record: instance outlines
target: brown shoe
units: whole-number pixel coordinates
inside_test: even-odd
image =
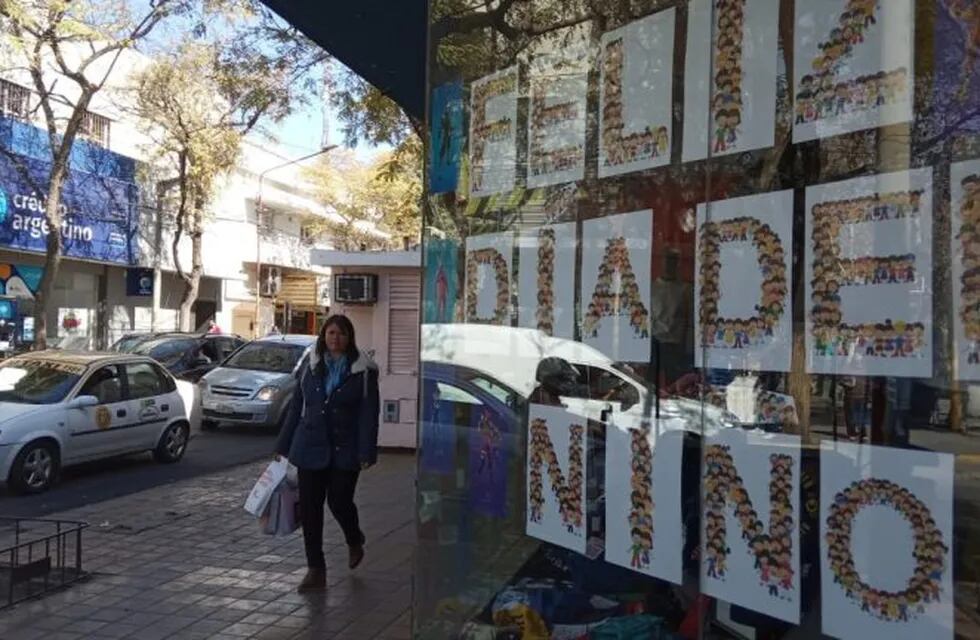
[[[356,569],[360,565],[364,558],[365,553],[363,544],[349,547],[349,567],[351,570]]]
[[[306,593],[324,590],[326,587],[326,571],[323,569],[315,569],[311,568],[299,585],[297,589],[297,593]]]

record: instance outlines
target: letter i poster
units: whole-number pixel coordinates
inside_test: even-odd
[[[599,350],[614,361],[637,362],[649,362],[651,349],[650,328],[650,312],[653,223],[652,209],[589,220],[583,223],[581,297],[582,313],[581,336],[583,342]]]
[[[820,482],[822,633],[846,640],[864,640],[871,638],[943,640],[954,638],[953,567],[953,509],[954,455],[854,444],[825,442],[821,450]]]
[[[962,380],[980,381],[980,159],[951,165],[951,176],[952,246],[951,250],[953,278],[955,347],[958,365],[958,378]]]
[[[584,554],[586,550],[586,483],[585,446],[587,419],[566,411],[561,407],[531,404],[529,410],[526,490],[527,490],[526,535]]]
[[[704,594],[795,624],[800,621],[800,577],[800,437],[736,429],[726,429],[705,438],[703,472],[701,583]]]
[[[518,311],[518,322],[521,327],[538,329],[548,335],[570,339],[574,338],[574,309],[576,258],[576,223],[564,223],[526,230],[519,238]]]
[[[695,319],[695,362],[711,368],[769,371],[789,371],[791,363],[792,329],[791,253],[792,245],[793,191],[788,190],[698,205],[697,213],[698,224],[695,293],[698,309]]]
[[[683,157],[685,162],[770,147],[774,144],[777,84],[779,0],[693,0],[689,6],[684,85],[685,89]],[[713,32],[715,36],[714,45],[710,45]]]
[[[795,2],[794,97],[794,143],[909,121],[913,115],[912,88],[914,84],[914,3],[910,0],[806,0]]]
[[[517,159],[518,67],[513,66],[473,82],[471,88],[469,155],[470,196],[476,198],[514,190]]]
[[[605,561],[679,584],[683,581],[683,541],[681,499],[681,485],[684,426],[684,420],[663,420],[656,424],[608,424],[606,431],[605,497],[606,509],[606,538]],[[618,414],[618,418],[625,418],[627,414]]]
[[[931,377],[933,361],[932,294],[932,168],[914,170],[866,177],[806,188],[806,340],[808,373],[819,374],[908,377]]]
[[[511,322],[512,304],[511,295],[511,279],[513,256],[513,233],[505,232],[468,237],[466,243],[465,312],[466,322],[509,326]]]

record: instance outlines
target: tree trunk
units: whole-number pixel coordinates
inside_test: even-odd
[[[61,194],[67,170],[67,160],[53,165],[49,181],[45,210],[45,216],[49,231],[46,240],[46,252],[44,268],[35,301],[34,316],[34,350],[43,350],[47,348],[47,337],[48,327],[47,318],[48,304],[51,299],[60,267],[62,246],[61,227],[62,223],[61,204]]]
[[[203,203],[199,202],[195,204],[191,216],[191,229],[190,236],[191,240],[192,264],[191,271],[183,276],[185,286],[180,305],[180,331],[190,331],[195,330],[191,322],[193,307],[199,296],[200,282],[203,272],[203,259],[202,255],[203,235]]]

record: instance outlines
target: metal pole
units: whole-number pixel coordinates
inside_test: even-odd
[[[262,281],[261,280],[261,219],[263,206],[263,186],[265,177],[268,173],[297,164],[304,161],[328,153],[339,145],[328,145],[318,151],[276,166],[267,169],[259,174],[258,191],[256,202],[256,291],[253,330],[254,337],[259,337],[259,329]]]

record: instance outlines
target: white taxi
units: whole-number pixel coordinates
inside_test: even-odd
[[[159,463],[175,463],[183,457],[190,436],[195,404],[195,387],[190,383],[177,381],[158,364],[149,358],[124,354],[78,353],[47,351],[18,356],[0,363],[0,480],[21,494],[45,492],[57,479],[60,469],[66,466],[150,450]]]

